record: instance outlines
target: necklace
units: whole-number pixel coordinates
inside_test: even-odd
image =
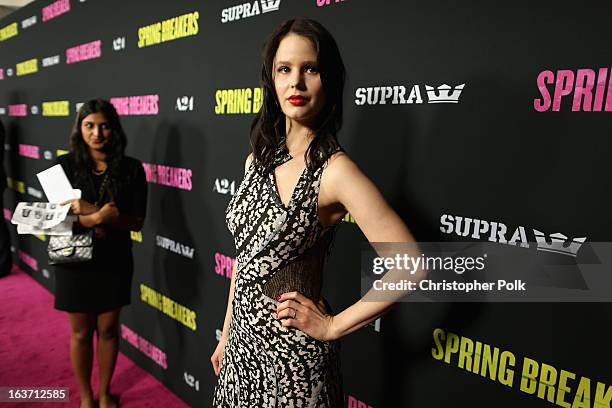
[[[92,172],[96,175],[101,175],[105,173],[106,169],[106,168],[101,170],[95,169],[96,168],[92,169]]]

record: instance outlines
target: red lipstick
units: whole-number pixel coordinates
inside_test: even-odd
[[[288,98],[287,97],[288,102],[295,106],[302,106],[308,102],[308,98],[305,97],[300,95],[293,95]]]

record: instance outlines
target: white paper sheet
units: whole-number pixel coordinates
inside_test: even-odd
[[[17,224],[17,233],[20,234],[49,235],[50,236],[54,235],[69,236],[73,235],[72,234],[72,226],[77,216],[67,216],[67,218],[59,224],[51,228],[43,229],[23,224]]]
[[[68,212],[70,209],[70,205],[68,204],[62,206],[54,203],[34,202],[19,202],[14,211],[11,221],[13,224],[24,225],[35,227],[38,229],[48,229],[56,226],[66,219]]]
[[[77,198],[74,193],[73,189],[61,165],[58,164],[37,174],[40,183],[47,197],[49,203],[61,203],[71,199]]]

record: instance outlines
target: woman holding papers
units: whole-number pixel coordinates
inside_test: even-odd
[[[100,371],[99,406],[103,408],[118,406],[117,398],[110,395],[109,386],[116,362],[118,349],[118,321],[121,307],[130,303],[130,297],[133,267],[130,232],[142,229],[146,211],[147,187],[144,170],[140,161],[124,155],[126,138],[115,109],[107,100],[92,100],[83,104],[78,113],[70,139],[70,153],[59,157],[59,161],[73,187],[81,190],[81,198],[70,201],[72,214],[78,216],[73,228],[75,234],[86,229],[95,229],[92,261],[56,265],[55,308],[68,312],[71,327],[70,350],[71,359],[77,380],[81,399],[81,407],[94,407],[94,397],[90,382],[93,360],[93,333],[98,334],[97,359]]]

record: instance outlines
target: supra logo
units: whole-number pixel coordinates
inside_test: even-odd
[[[1,109],[0,107],[0,115],[5,115],[6,113],[6,108],[2,107]]]
[[[222,10],[221,21],[223,23],[230,22],[254,16],[279,10],[280,6],[281,0],[259,0],[245,3],[231,7]]]
[[[566,246],[569,238],[563,234],[559,233],[550,234],[550,244],[548,241],[544,233],[534,229],[533,231],[537,242],[538,250],[552,252],[575,257],[582,244],[586,241],[586,237],[570,239],[569,241],[569,245]]]
[[[280,10],[279,9],[281,0],[261,0],[262,10],[263,13]]]
[[[193,388],[197,391],[199,391],[199,381],[195,379],[196,378],[192,375],[186,372],[184,372],[184,377],[185,381],[189,386]]]
[[[187,246],[168,238],[157,235],[156,240],[157,246],[188,258],[193,260],[194,252],[194,248]]]
[[[534,99],[534,108],[537,112],[554,111],[560,111],[563,98],[572,98],[572,111],[595,112],[612,111],[612,74],[606,66],[605,68],[599,68],[597,73],[592,69],[578,69],[575,74],[573,70],[559,70],[555,72],[548,70],[542,71],[537,78],[537,87],[542,97]],[[554,85],[552,97],[547,85]]]
[[[406,87],[401,85],[389,86],[362,87],[357,89],[355,93],[355,104],[359,106],[364,105],[384,105],[389,104],[393,105],[408,104],[423,104],[423,99],[420,85],[416,84],[411,87],[409,93]],[[457,104],[466,84],[465,83],[452,87],[447,84],[442,84],[436,88],[429,85],[425,85],[428,104],[437,104],[448,103]]]
[[[15,71],[11,68],[7,68],[6,73],[8,77],[12,77],[14,72]]]
[[[81,102],[77,102],[75,105],[75,109],[77,113],[78,113],[78,112],[83,105],[85,103]]]
[[[47,57],[42,59],[42,67],[47,67],[59,64],[60,62],[60,57],[59,55],[55,55],[53,56]]]
[[[497,243],[504,244],[526,248],[531,248],[530,243],[527,239],[526,227],[518,226],[514,231],[510,239],[506,238],[509,231],[507,225],[501,222],[487,221],[459,216],[443,214],[440,219],[441,225],[440,229],[442,233],[450,234],[454,233],[460,237],[469,237],[476,239],[487,238],[488,241]],[[569,239],[563,233],[554,233],[547,237],[545,233],[532,228],[534,238],[531,242],[535,241],[537,250],[556,253],[569,256],[576,257],[580,248],[587,238],[586,237]]]
[[[428,85],[425,86],[429,100],[428,103],[458,103],[459,98],[465,86],[465,84],[458,85],[453,88],[446,84],[443,84],[437,88],[437,91],[432,87]],[[454,91],[450,94],[451,89]]]
[[[115,51],[119,51],[125,49],[125,37],[118,37],[113,40],[113,50]]]
[[[37,16],[35,15],[33,16],[32,16],[23,20],[22,19],[21,26],[24,29],[32,26],[36,24],[37,22]]]
[[[176,105],[175,109],[182,112],[187,111],[193,111],[194,103],[194,97],[192,96],[183,96],[177,98]]]
[[[52,160],[53,158],[53,153],[51,151],[47,150],[45,150],[43,154],[44,158],[47,160]]]
[[[227,194],[234,195],[235,191],[235,181],[224,178],[221,179],[217,178],[214,185],[213,190],[214,191],[220,194]]]
[[[37,105],[32,105],[30,108],[31,114],[33,115],[37,115],[39,113],[39,109]]]
[[[32,196],[36,198],[40,199],[44,196],[43,195],[41,191],[29,186],[27,188],[27,193]]]

